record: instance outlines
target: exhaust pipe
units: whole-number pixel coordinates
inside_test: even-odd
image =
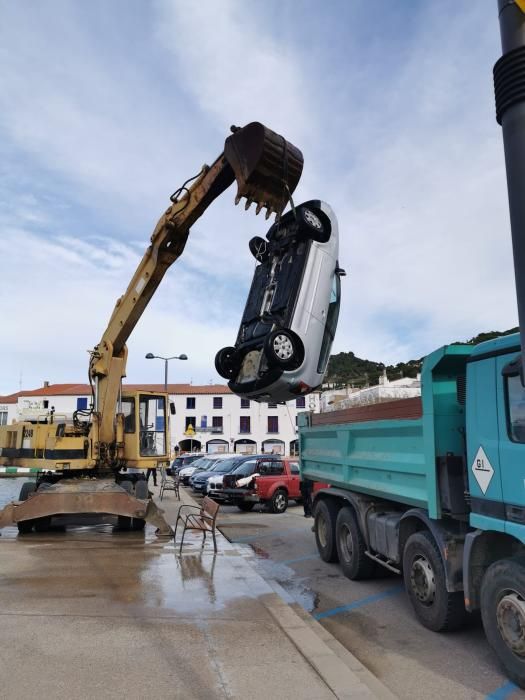
[[[496,63],[493,70],[497,121],[502,126],[513,250],[516,288],[522,357],[525,351],[525,0],[498,0],[499,17],[501,41],[503,55]],[[525,387],[525,379],[522,363],[521,379]]]

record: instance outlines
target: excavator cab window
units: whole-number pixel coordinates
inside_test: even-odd
[[[124,416],[124,432],[128,434],[135,433],[136,429],[135,412],[135,398],[122,398],[122,412]]]
[[[140,395],[139,400],[140,433],[139,437],[140,441],[140,456],[166,455],[166,442],[165,427],[166,423],[165,408],[166,403],[164,397],[147,395]]]

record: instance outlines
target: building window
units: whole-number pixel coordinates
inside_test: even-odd
[[[213,409],[222,409],[223,407],[223,401],[222,397],[213,397]]]
[[[202,415],[201,418],[200,427],[206,429],[207,427],[207,417],[206,415]]]
[[[277,403],[275,402],[269,402],[268,404],[268,408],[277,408]]]
[[[8,412],[7,411],[4,411],[0,412],[0,425],[7,425]]]
[[[296,398],[296,408],[300,408],[304,409],[306,405],[304,396],[303,396]]]
[[[268,416],[268,433],[277,433],[279,432],[278,421],[278,416]]]
[[[244,434],[252,432],[251,431],[251,420],[249,416],[241,416],[240,419],[240,424],[239,433],[244,433]]]
[[[212,426],[215,430],[212,432],[217,433],[222,433],[223,431],[223,417],[221,416],[213,416],[212,419]]]
[[[196,405],[196,401],[195,397],[186,397],[186,409],[195,409]]]
[[[241,409],[246,409],[250,408],[250,400],[248,399],[242,398],[241,397],[240,402]]]
[[[83,410],[87,409],[87,397],[78,397],[77,400],[77,410]]]
[[[196,425],[196,417],[194,416],[186,416],[185,419],[185,431],[187,431],[190,426],[190,424],[193,429],[195,429]]]
[[[49,407],[49,400],[43,400],[43,407],[44,409],[48,409]]]

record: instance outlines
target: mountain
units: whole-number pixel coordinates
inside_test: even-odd
[[[342,352],[330,357],[327,371],[324,383],[339,387],[349,385],[359,387],[378,384],[379,378],[385,369],[389,380],[394,380],[403,377],[415,377],[420,372],[423,358],[386,366],[382,363],[356,357],[353,352]],[[465,343],[475,345],[484,341],[518,332],[519,328],[513,328],[502,332],[498,331],[482,332]]]

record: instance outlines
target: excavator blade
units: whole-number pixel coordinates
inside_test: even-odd
[[[272,213],[281,214],[288,202],[300,179],[304,162],[302,152],[278,134],[258,122],[252,122],[242,128],[232,127],[233,134],[226,139],[224,150],[224,156],[232,168],[238,185],[236,204],[243,196],[247,200],[246,209],[254,202],[257,206],[257,215],[263,206],[267,208],[266,219]]]

